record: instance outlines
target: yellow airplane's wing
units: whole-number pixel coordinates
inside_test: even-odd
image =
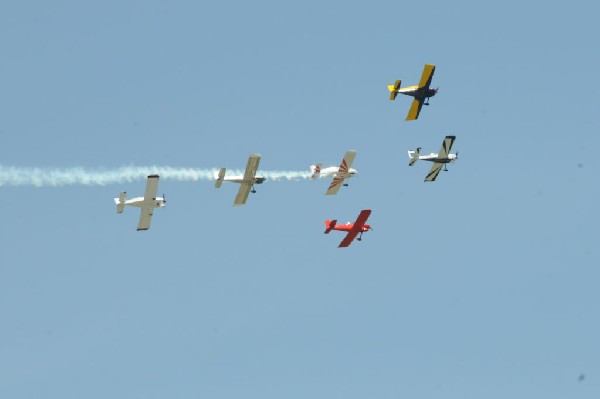
[[[422,100],[416,99],[412,101],[412,103],[411,107],[406,118],[407,122],[409,120],[416,120],[418,117],[423,104]]]
[[[430,64],[426,64],[424,67],[422,74],[421,79],[418,86],[419,88],[428,87],[430,86],[431,82],[435,69],[435,65]]]

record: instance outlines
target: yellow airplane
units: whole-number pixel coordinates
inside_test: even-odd
[[[415,120],[418,118],[422,105],[429,105],[429,98],[432,97],[437,93],[438,89],[434,89],[430,87],[431,82],[435,69],[435,65],[427,64],[424,67],[420,81],[418,86],[411,86],[400,88],[401,80],[397,80],[394,85],[387,85],[390,92],[390,100],[395,100],[398,93],[414,97],[411,107],[405,120]]]

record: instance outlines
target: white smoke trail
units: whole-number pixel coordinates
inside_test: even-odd
[[[82,168],[62,168],[54,169],[44,168],[6,167],[0,165],[0,186],[33,186],[37,187],[75,185],[104,185],[130,182],[144,179],[151,174],[157,174],[163,179],[182,181],[214,180],[218,168],[208,169],[184,168],[153,166],[144,167],[140,166],[131,166],[112,169],[100,169],[90,170]],[[311,172],[293,171],[259,171],[255,176],[265,176],[269,180],[297,180],[310,178]],[[242,170],[228,170],[226,175],[244,175]]]

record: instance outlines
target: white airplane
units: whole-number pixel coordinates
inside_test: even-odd
[[[141,212],[137,230],[148,230],[151,222],[151,218],[153,214],[154,208],[166,207],[166,199],[157,196],[157,192],[159,176],[157,175],[151,175],[147,177],[147,182],[144,197],[138,197],[130,199],[126,199],[126,192],[122,192],[118,198],[113,198],[117,206],[117,213],[122,213],[126,205],[141,208]]]
[[[433,166],[427,175],[424,181],[434,181],[443,167],[444,167],[444,171],[447,171],[446,164],[453,162],[457,159],[458,153],[454,154],[450,153],[453,144],[456,137],[454,136],[446,136],[444,140],[441,148],[438,154],[432,153],[428,155],[420,155],[421,148],[420,147],[413,151],[407,151],[410,159],[409,166],[413,166],[418,160],[433,161]]]
[[[356,156],[356,151],[352,150],[346,151],[346,153],[339,167],[335,166],[331,167],[323,168],[321,162],[315,165],[311,165],[310,169],[312,173],[311,178],[314,180],[320,177],[333,177],[333,180],[328,189],[325,195],[335,195],[339,190],[341,186],[348,186],[348,183],[343,183],[345,179],[353,177],[357,173],[357,169],[350,168]]]
[[[228,181],[238,183],[242,184],[241,185],[234,201],[234,205],[244,205],[250,192],[255,193],[254,184],[262,184],[266,179],[266,177],[255,177],[257,171],[260,159],[260,154],[250,154],[246,168],[243,177],[242,175],[232,176],[225,176],[226,168],[221,168],[215,175],[215,188],[220,188],[223,181]]]

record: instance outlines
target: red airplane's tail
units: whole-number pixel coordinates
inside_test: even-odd
[[[337,220],[331,220],[333,221],[327,220],[325,220],[325,223],[326,229],[324,233],[325,234],[327,234],[336,227]]]

